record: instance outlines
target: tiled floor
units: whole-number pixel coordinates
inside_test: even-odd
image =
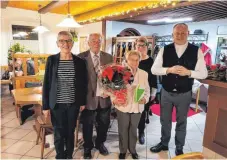
[[[31,126],[34,124],[34,119],[31,118],[24,123],[21,127],[17,121],[13,104],[12,106],[13,99],[10,95],[6,95],[1,98],[2,102],[1,115],[1,159],[39,159],[40,155],[40,145],[35,145],[36,133]],[[169,159],[175,156],[174,149],[175,151],[175,145],[174,140],[176,123],[173,123],[172,128],[172,132],[171,139],[169,144],[170,150],[156,154],[149,151],[150,147],[156,144],[160,141],[160,132],[161,128],[159,117],[155,115],[152,116],[150,116],[150,124],[147,125],[146,130],[146,144],[144,145],[137,144],[137,151],[141,159]],[[205,123],[206,113],[200,113],[188,118],[187,133],[186,140],[184,148],[184,153],[191,152],[195,152],[197,151],[202,152],[202,143]],[[117,159],[119,151],[118,146],[117,121],[113,119],[111,127],[109,131],[108,136],[106,143],[105,143],[110,152],[109,156],[103,156],[95,149],[92,150],[92,154],[94,159]],[[55,150],[48,148],[45,151],[45,158],[54,159],[55,155]],[[81,149],[74,153],[74,159],[82,159],[83,155],[83,150]],[[132,160],[132,157],[128,154],[127,158]]]

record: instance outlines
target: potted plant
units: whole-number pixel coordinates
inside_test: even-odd
[[[22,52],[22,53],[26,51],[24,46],[22,46],[18,43],[16,43],[10,47],[8,51],[8,57],[9,65],[12,60],[12,55],[13,53]]]

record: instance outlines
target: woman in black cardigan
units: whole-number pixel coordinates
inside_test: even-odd
[[[146,116],[146,112],[149,112],[151,103],[150,102],[155,99],[155,97],[157,89],[157,77],[151,73],[151,68],[153,64],[153,60],[152,58],[148,56],[148,42],[147,38],[143,37],[141,37],[136,40],[136,50],[140,52],[141,54],[141,60],[139,64],[139,68],[147,72],[148,74],[148,80],[150,88],[151,94],[149,101],[145,106],[145,110],[142,113],[138,127],[139,135],[139,142],[140,144],[144,144],[145,142],[144,136],[145,122]]]
[[[62,31],[58,33],[57,44],[60,49],[60,53],[53,55],[49,56],[47,60],[45,73],[43,85],[43,113],[46,118],[49,114],[51,117],[51,121],[54,128],[54,141],[56,152],[56,159],[72,159],[72,156],[74,148],[74,134],[76,123],[77,118],[80,108],[82,111],[85,107],[86,102],[87,84],[87,79],[86,66],[85,61],[71,53],[73,45],[72,35],[66,31]],[[63,149],[66,148],[66,150]]]

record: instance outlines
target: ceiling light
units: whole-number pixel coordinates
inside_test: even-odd
[[[75,21],[73,17],[69,14],[68,14],[67,18],[65,18],[62,22],[57,25],[59,27],[64,27],[73,28],[77,28],[82,27],[80,24]]]
[[[150,20],[146,21],[149,23],[154,23],[167,22],[165,21],[169,18],[161,18],[163,19]]]
[[[41,18],[41,14],[39,14],[40,16],[40,25],[33,29],[32,31],[40,33],[45,33],[43,32],[49,31],[47,28],[42,25]]]
[[[190,17],[186,18],[182,18],[172,19],[167,19],[166,23],[167,22],[168,23],[181,22],[191,21],[194,20]]]
[[[69,0],[68,1],[68,13],[67,18],[65,18],[62,22],[57,25],[59,27],[75,28],[83,27],[78,23],[77,23],[73,17],[72,17],[70,13],[70,9],[69,6],[70,8],[69,1]]]
[[[43,33],[50,30],[47,29],[47,28],[41,25],[39,26],[38,26],[32,30],[35,32],[42,33]]]
[[[182,22],[190,21],[194,20],[190,17],[186,17],[188,18],[176,18],[178,19],[165,18],[153,20],[149,20],[146,22],[151,23],[167,23]]]

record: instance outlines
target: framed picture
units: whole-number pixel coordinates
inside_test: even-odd
[[[16,25],[12,25],[12,32],[13,40],[38,40],[38,33],[33,31],[31,31],[35,28],[34,26],[30,26]]]
[[[223,63],[223,58],[226,57],[227,57],[227,36],[221,36],[223,37],[218,37],[217,48],[216,52],[216,56],[215,63],[218,64]]]
[[[87,37],[85,36],[83,36],[79,38],[79,51],[80,53],[88,50],[89,48],[88,44],[87,43]]]
[[[217,35],[227,35],[227,25],[222,25],[224,26],[218,26],[217,31]]]

